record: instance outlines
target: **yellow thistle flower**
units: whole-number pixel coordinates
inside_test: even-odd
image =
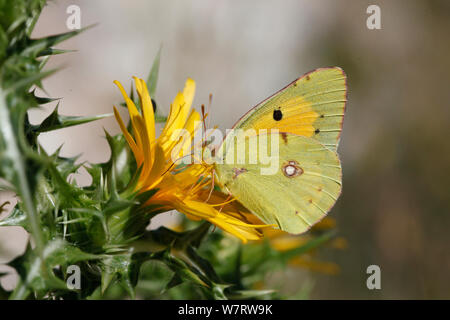
[[[227,196],[215,190],[211,191],[211,166],[203,163],[196,163],[188,165],[180,169],[172,159],[172,153],[178,151],[174,148],[180,148],[180,150],[191,149],[192,140],[196,132],[200,129],[201,115],[191,107],[195,92],[195,82],[191,79],[187,79],[183,92],[179,92],[172,103],[166,123],[160,135],[156,137],[153,105],[144,80],[134,77],[136,89],[141,104],[142,115],[138,110],[134,103],[128,96],[122,85],[118,81],[114,81],[120,90],[126,102],[134,135],[134,137],[129,133],[117,109],[114,106],[114,114],[129,146],[141,171],[136,188],[139,193],[154,189],[159,189],[143,206],[159,205],[168,211],[174,209],[184,214],[189,218],[195,220],[203,219],[208,221],[245,242],[260,239],[263,234],[257,229],[266,225],[253,223],[251,214],[236,201],[228,201]],[[175,138],[179,129],[187,130],[191,138],[181,141]]]

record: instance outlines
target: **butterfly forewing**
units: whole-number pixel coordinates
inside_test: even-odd
[[[313,138],[332,150],[336,150],[339,141],[347,98],[346,77],[342,69],[334,67],[332,68],[320,68],[306,74],[272,96],[262,102],[252,109],[235,125],[235,129],[266,129],[277,128],[281,132],[286,132]]]

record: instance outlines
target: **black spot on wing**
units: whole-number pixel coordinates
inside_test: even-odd
[[[273,119],[276,121],[280,121],[282,119],[283,115],[281,111],[282,110],[274,110],[273,113]]]

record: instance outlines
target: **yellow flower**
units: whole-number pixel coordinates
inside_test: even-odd
[[[172,153],[181,154],[181,150],[191,150],[191,144],[196,132],[201,129],[201,115],[191,107],[195,92],[195,82],[191,79],[187,80],[183,92],[179,92],[172,103],[166,123],[158,138],[156,137],[153,105],[144,80],[134,77],[136,89],[139,97],[142,115],[138,110],[134,103],[128,96],[123,87],[118,81],[113,81],[119,88],[126,102],[133,130],[134,138],[128,131],[117,109],[114,106],[114,113],[120,127],[140,169],[140,174],[136,188],[140,193],[154,189],[159,190],[143,206],[159,205],[168,211],[174,209],[184,214],[189,218],[195,220],[204,219],[244,241],[261,239],[262,233],[258,228],[266,226],[260,223],[254,224],[252,215],[237,202],[229,200],[227,195],[211,189],[211,166],[204,163],[195,163],[184,166],[180,165],[181,159],[172,160]],[[190,134],[189,139],[179,139],[179,129],[184,129]]]

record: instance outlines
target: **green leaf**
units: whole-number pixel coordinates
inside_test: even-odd
[[[69,32],[37,39],[30,39],[27,45],[25,50],[20,54],[25,55],[32,55],[36,57],[47,55],[49,55],[49,50],[51,50],[51,47],[55,45],[73,37],[90,28],[95,25],[91,25],[84,28],[78,30],[74,30]]]
[[[226,300],[228,299],[225,293],[225,289],[229,288],[231,286],[227,284],[223,285],[224,284],[218,284],[214,283],[212,287],[212,293],[215,300]]]
[[[150,96],[152,99],[152,105],[153,103],[155,122],[158,123],[163,123],[167,121],[167,117],[159,114],[159,110],[158,110],[156,102],[154,99],[156,91],[159,73],[160,63],[160,59],[161,55],[162,47],[160,47],[156,56],[154,60],[149,74],[146,81]]]
[[[30,94],[32,95],[36,102],[36,103],[40,105],[45,104],[58,100],[60,100],[60,98],[54,98],[42,97],[36,96],[35,92],[35,88]]]
[[[154,97],[156,90],[159,72],[160,62],[160,56],[162,48],[160,47],[156,56],[154,60],[148,77],[146,82],[149,91],[150,97]]]
[[[55,239],[47,244],[44,252],[45,254],[45,261],[48,265],[53,267],[59,265],[69,265],[88,260],[96,260],[102,258],[102,256],[85,252],[61,239]]]
[[[170,249],[154,254],[154,258],[158,258],[163,261],[164,261],[167,266],[173,271],[182,279],[185,281],[191,281],[194,283],[203,287],[210,287],[211,283],[208,279],[203,276],[194,268],[190,266],[181,259],[171,254]]]
[[[40,57],[45,56],[56,55],[60,54],[76,52],[78,50],[69,50],[59,49],[51,48],[47,48],[45,49],[39,53],[39,55]]]
[[[139,270],[142,264],[152,258],[152,255],[147,253],[135,253],[127,252],[123,254],[109,256],[102,260],[102,269],[101,292],[104,293],[114,280],[117,280],[124,288],[133,300],[135,297],[135,289],[138,279]]]
[[[9,263],[10,266],[16,269],[20,277],[19,283],[9,299],[22,299],[27,297],[32,289],[37,292],[43,297],[48,290],[70,290],[63,279],[58,278],[53,271],[56,266],[67,266],[82,261],[99,259],[101,256],[86,253],[75,247],[70,245],[61,239],[56,239],[46,244],[44,249],[42,258],[38,257],[29,244],[25,253]]]
[[[185,255],[181,255],[185,258],[184,260],[195,268],[197,269],[209,279],[214,282],[220,282],[220,280],[214,269],[207,259],[205,259],[200,256],[193,247],[189,246],[190,247],[187,247],[185,251]]]
[[[174,274],[170,281],[167,283],[163,291],[164,292],[169,290],[177,286],[182,283],[183,283],[183,279],[177,274]]]
[[[27,215],[16,206],[13,209],[9,216],[1,220],[0,221],[0,226],[20,226],[24,228],[29,231],[27,224]]]
[[[131,152],[126,146],[126,142],[122,134],[119,134],[115,136],[111,136],[106,130],[104,130],[107,141],[111,151],[111,157],[107,162],[100,165],[104,176],[104,181],[106,189],[111,195],[117,198],[120,190],[124,198],[131,198],[135,194],[134,189],[132,190],[127,187],[135,172],[134,157],[129,153]]]
[[[198,227],[192,230],[189,230],[183,233],[182,232],[181,238],[175,244],[176,247],[185,248],[187,248],[191,246],[194,248],[198,248],[200,245],[202,241],[206,236],[211,226],[210,222],[204,221],[206,222],[201,223]]]
[[[53,69],[39,73],[35,73],[27,77],[23,78],[18,81],[14,82],[14,84],[8,87],[6,87],[6,94],[8,94],[13,91],[16,90],[26,90],[34,84],[38,85],[39,86],[41,80],[55,73],[59,69]]]
[[[155,122],[158,123],[165,123],[167,121],[167,117],[165,116],[160,115],[156,113],[155,114]]]
[[[105,114],[88,117],[72,116],[63,116],[58,113],[59,103],[58,104],[49,116],[40,124],[32,127],[32,130],[37,133],[41,133],[70,127],[87,123],[108,117],[112,116],[112,114]]]

